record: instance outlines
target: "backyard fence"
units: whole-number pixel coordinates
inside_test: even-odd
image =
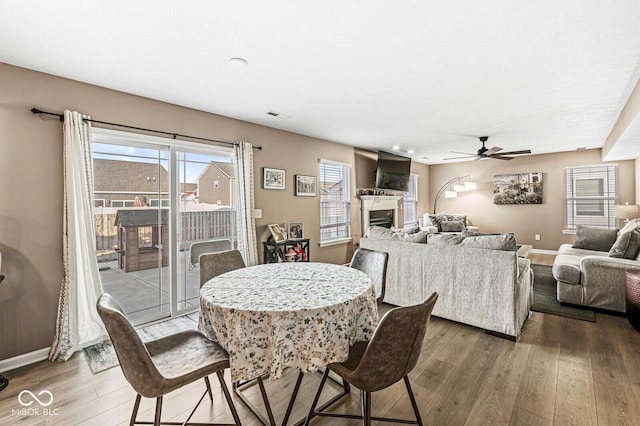
[[[225,238],[229,239],[233,242],[236,241],[237,228],[236,219],[236,210],[228,208],[221,208],[221,209],[210,211],[189,211],[180,213],[181,221],[180,239],[182,243],[188,246],[192,242],[211,239]],[[96,212],[95,218],[96,238],[96,251],[102,251],[113,250],[118,243],[117,236],[117,229],[115,225],[116,212],[110,212],[106,213],[100,212]]]

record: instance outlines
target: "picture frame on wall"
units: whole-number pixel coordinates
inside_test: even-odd
[[[295,175],[296,180],[295,195],[298,196],[312,197],[316,196],[317,190],[317,180],[316,176],[302,175]]]
[[[271,236],[275,242],[279,242],[284,241],[287,239],[287,235],[285,230],[278,224],[268,224],[267,226],[271,234]]]
[[[285,190],[286,174],[285,170],[265,167],[263,170],[263,189]]]
[[[289,222],[287,227],[288,231],[288,238],[291,239],[300,239],[304,238],[304,224],[301,222]]]
[[[538,171],[533,173],[524,173],[501,175],[494,175],[494,204],[502,205],[515,204],[542,204],[543,200],[543,175]]]

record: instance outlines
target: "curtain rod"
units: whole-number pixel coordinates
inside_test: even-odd
[[[212,139],[193,136],[186,135],[178,133],[174,133],[158,130],[151,129],[132,126],[96,120],[94,119],[83,119],[84,121],[112,126],[120,127],[130,129],[138,130],[170,136],[174,139],[178,138],[178,137],[210,142],[219,143],[236,146],[238,143],[232,142]],[[64,122],[64,115],[61,113],[56,113],[43,111],[34,107],[30,110],[34,115],[41,114],[59,117],[60,123]],[[262,150],[262,146],[253,146],[254,149]]]

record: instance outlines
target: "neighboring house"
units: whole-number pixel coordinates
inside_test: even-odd
[[[94,192],[96,207],[133,207],[137,197],[143,206],[157,206],[159,199],[167,201],[160,202],[168,205],[168,196],[169,178],[167,170],[163,167],[151,163],[127,161],[104,159],[94,159]]]
[[[203,171],[197,179],[197,189],[198,201],[202,203],[233,207],[237,205],[236,200],[236,184],[237,184],[235,167],[234,163],[211,162]]]

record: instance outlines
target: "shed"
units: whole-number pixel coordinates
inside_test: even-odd
[[[125,272],[130,272],[164,266],[168,266],[169,249],[168,209],[144,208],[135,208],[133,209],[120,209],[116,212],[115,225],[118,230],[118,265]]]

